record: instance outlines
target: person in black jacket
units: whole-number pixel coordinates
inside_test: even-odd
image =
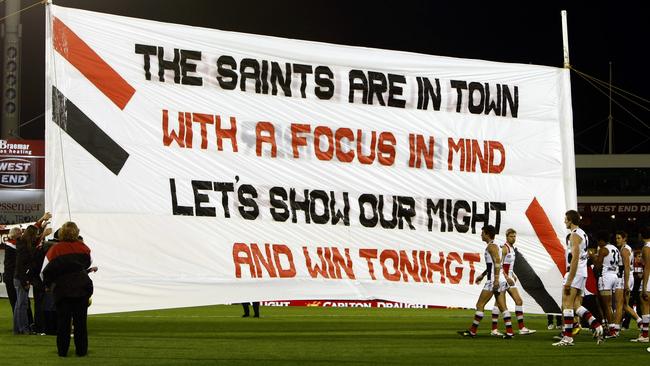
[[[86,356],[88,349],[87,324],[87,311],[89,299],[93,292],[93,284],[88,275],[91,263],[90,249],[79,239],[79,230],[75,222],[66,222],[59,230],[59,242],[51,247],[46,255],[42,273],[44,286],[53,292],[56,306],[57,322],[57,348],[59,356],[66,358],[70,343],[71,320],[74,326],[74,333],[75,353],[79,356]]]

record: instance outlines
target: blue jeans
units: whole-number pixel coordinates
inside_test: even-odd
[[[29,323],[28,312],[30,309],[28,305],[29,299],[28,292],[29,294],[29,288],[25,289],[22,285],[20,280],[14,278],[14,286],[16,289],[16,293],[17,297],[13,315],[14,325],[13,330],[15,334],[29,334],[30,330]]]

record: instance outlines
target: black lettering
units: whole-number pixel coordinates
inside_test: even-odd
[[[310,224],[310,210],[309,191],[305,189],[303,192],[304,201],[296,201],[296,190],[293,188],[291,188],[289,197],[291,209],[292,218],[292,222],[295,223],[297,222],[297,211],[299,210],[304,212],[305,216],[305,222]]]
[[[196,216],[208,216],[212,217],[216,216],[216,211],[214,207],[202,207],[201,204],[209,202],[209,198],[208,195],[198,192],[202,190],[207,190],[212,191],[212,182],[208,181],[197,181],[193,180],[192,183],[191,181],[194,194],[195,207],[196,211]]]
[[[450,83],[451,87],[456,89],[457,91],[457,101],[456,112],[460,113],[461,109],[462,101],[462,90],[467,89],[467,82],[459,80],[451,80]]]
[[[386,106],[382,94],[387,91],[387,83],[386,76],[382,73],[370,71],[368,73],[369,85],[368,104],[373,105],[373,95],[376,95],[378,101],[381,106]]]
[[[457,200],[454,205],[453,211],[452,215],[456,231],[460,233],[466,233],[469,229],[471,208],[468,202],[464,200]],[[466,215],[463,216],[462,223],[458,222],[458,214],[461,209],[465,211]]]
[[[343,197],[344,205],[343,212],[336,209],[336,202],[334,192],[330,190],[330,210],[332,214],[332,224],[335,225],[341,220],[343,220],[343,224],[348,227],[350,223],[349,218],[349,214],[350,208],[348,194],[347,192],[343,192]]]
[[[518,92],[518,87],[514,85],[514,100],[512,95],[508,86],[503,84],[502,91],[503,89],[502,110],[502,116],[506,116],[508,107],[510,108],[512,117],[517,118],[518,112],[519,99]]]
[[[255,81],[255,92],[260,94],[261,90],[260,71],[260,67],[258,61],[250,58],[246,58],[241,60],[240,67],[240,91],[246,91],[246,83],[247,79],[251,79]]]
[[[315,82],[318,86],[315,90],[315,95],[320,99],[324,100],[328,100],[332,98],[334,94],[335,89],[334,84],[332,80],[333,76],[333,73],[329,67],[323,66],[319,66],[315,68]]]
[[[224,212],[224,216],[227,218],[230,218],[229,205],[228,192],[234,192],[234,184],[229,182],[214,182],[214,190],[222,193],[222,204]]]
[[[178,84],[180,81],[180,67],[179,63],[180,57],[180,53],[178,49],[174,48],[174,57],[172,61],[164,60],[164,47],[158,47],[158,53],[157,51],[159,70],[158,69],[159,82],[165,82],[164,74],[165,76],[165,70],[172,70],[174,73],[174,82]]]
[[[496,116],[501,116],[501,85],[496,83],[497,96],[495,101],[490,99],[490,88],[488,83],[485,83],[485,90],[486,102],[485,115],[489,114],[493,109]]]
[[[397,197],[392,196],[392,203],[391,220],[386,220],[383,210],[384,210],[384,199],[383,195],[379,195],[378,205],[379,219],[380,224],[382,228],[389,229],[393,229],[397,226],[398,202]]]
[[[157,54],[157,50],[156,46],[149,45],[135,44],[135,54],[143,54],[144,63],[143,68],[144,66],[145,78],[147,80],[151,80],[150,65],[150,56],[154,56]]]
[[[176,190],[175,179],[170,178],[170,190],[172,202],[172,211],[173,215],[194,216],[193,208],[188,206],[179,206],[178,203]]]
[[[290,214],[288,208],[286,201],[288,197],[286,190],[282,187],[272,187],[269,191],[269,200],[272,207],[270,210],[271,215],[275,221],[283,222],[287,220]]]
[[[362,103],[367,105],[368,95],[368,82],[366,78],[364,73],[360,70],[350,70],[349,75],[349,103],[354,103],[355,91],[362,91]]]
[[[481,227],[489,224],[489,220],[490,206],[488,202],[483,203],[484,208],[484,212],[479,214],[477,211],[477,202],[473,200],[472,205],[472,217],[471,221],[472,229],[472,234],[476,234],[476,222],[481,222],[482,223]]]
[[[468,109],[470,113],[475,114],[481,114],[483,113],[485,97],[482,83],[474,82],[469,82],[468,101]],[[475,95],[477,91],[480,97],[478,103],[474,105]]]
[[[293,72],[296,73],[300,74],[301,78],[301,84],[300,89],[302,98],[306,98],[306,94],[305,92],[307,84],[307,74],[312,74],[313,70],[312,66],[303,64],[294,64],[293,67]]]
[[[311,201],[310,206],[310,214],[312,219],[314,223],[319,224],[325,224],[329,221],[330,217],[329,206],[329,198],[326,192],[322,190],[315,190],[308,193]],[[317,206],[316,201],[319,200],[322,202],[323,210],[323,214],[319,215],[316,211]]]
[[[257,198],[258,196],[257,190],[250,184],[243,184],[238,187],[238,200],[240,204],[239,208],[239,212],[241,216],[245,219],[250,220],[255,220],[259,215],[259,208],[257,203],[254,198]]]
[[[418,87],[418,94],[417,109],[426,110],[429,105],[429,101],[430,97],[433,106],[433,110],[438,111],[440,110],[441,100],[440,86],[440,82],[438,78],[435,79],[435,83],[436,87],[434,89],[429,79],[425,77],[417,77]]]
[[[217,68],[218,74],[217,79],[219,83],[220,87],[226,90],[234,90],[238,82],[238,74],[234,71],[237,70],[237,64],[232,56],[223,55],[218,58],[217,63]]]
[[[428,221],[427,225],[428,231],[432,231],[433,227],[433,216],[438,214],[440,222],[440,231],[445,233],[446,228],[444,216],[444,199],[440,199],[434,204],[433,199],[427,199],[427,211]]]
[[[363,194],[358,198],[360,212],[359,217],[359,222],[365,227],[375,227],[378,221],[377,208],[377,199],[374,195],[370,194]],[[366,213],[366,203],[370,204],[372,216],[373,217],[367,218]]]
[[[392,107],[401,108],[405,108],[406,101],[403,99],[397,99],[396,96],[401,96],[403,92],[403,87],[396,84],[406,84],[406,78],[402,75],[392,74],[388,74],[389,92],[388,102],[388,106]]]
[[[195,73],[197,65],[193,63],[189,63],[188,60],[201,60],[201,51],[182,50],[180,51],[181,57],[180,64],[182,72],[182,76],[181,83],[184,85],[202,86],[202,78],[197,76],[189,76],[188,73],[190,72]]]
[[[490,207],[491,209],[496,211],[495,228],[497,233],[501,232],[500,231],[501,211],[506,211],[507,207],[507,206],[506,202],[490,202]]]
[[[289,63],[285,63],[285,73],[283,76],[282,70],[277,62],[271,62],[271,79],[270,81],[272,85],[272,95],[278,95],[278,84],[282,89],[285,96],[290,97],[292,96],[291,87],[291,67]]]
[[[401,196],[397,199],[399,200],[399,207],[398,211],[399,221],[399,229],[403,229],[403,219],[408,223],[408,227],[412,230],[416,230],[412,223],[412,219],[416,216],[415,205],[415,200],[413,197],[405,196]]]

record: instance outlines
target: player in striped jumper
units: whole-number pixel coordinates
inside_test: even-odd
[[[477,333],[477,329],[484,315],[484,310],[485,306],[490,299],[495,296],[498,308],[502,311],[503,318],[506,325],[506,333],[503,337],[508,339],[513,337],[513,333],[511,316],[506,307],[505,300],[505,292],[508,285],[501,273],[501,261],[499,248],[494,242],[496,231],[493,225],[487,225],[482,228],[481,235],[482,241],[486,242],[486,247],[484,255],[487,271],[477,277],[476,283],[480,283],[484,275],[487,275],[487,280],[480,294],[477,302],[475,315],[470,329],[457,332],[461,335],[467,337],[475,337]]]
[[[565,225],[571,232],[567,239],[566,258],[567,270],[563,282],[563,292],[562,301],[564,321],[564,331],[562,339],[559,342],[553,343],[553,346],[574,346],[572,330],[573,332],[574,313],[588,321],[590,325],[594,330],[594,335],[597,339],[599,345],[603,339],[603,329],[600,324],[586,308],[582,306],[580,302],[581,296],[584,292],[585,283],[587,278],[588,242],[588,236],[579,226],[580,220],[580,216],[578,212],[574,210],[570,210],[565,213]]]
[[[504,278],[508,284],[507,292],[515,303],[515,311],[520,335],[529,335],[535,333],[537,330],[531,330],[525,327],[524,318],[523,301],[516,286],[517,278],[514,272],[514,268],[516,255],[514,247],[517,236],[516,230],[510,228],[506,230],[506,242],[501,246],[502,270]],[[495,303],[493,310],[493,315],[492,319],[493,325],[493,329],[492,333],[495,334],[501,333],[496,329],[496,320],[494,314],[499,310]]]

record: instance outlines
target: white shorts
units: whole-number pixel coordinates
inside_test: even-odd
[[[507,282],[505,281],[501,281],[501,276],[500,278],[498,292],[505,292],[509,287]],[[485,284],[484,283],[483,291],[493,291],[493,287],[494,281],[492,280],[487,280]]]
[[[618,281],[616,286],[616,290],[624,290],[624,278],[618,278]],[[629,278],[628,281],[628,288],[626,288],[630,291],[632,291],[633,285],[633,278]]]
[[[574,277],[573,281],[570,286],[579,290],[584,294],[585,290],[586,276],[582,276],[578,274],[577,273]],[[566,283],[567,275],[568,277],[569,273],[570,272],[566,272],[562,283],[563,287]]]
[[[612,291],[616,289],[619,282],[619,279],[616,273],[606,272],[598,279],[598,291]]]

